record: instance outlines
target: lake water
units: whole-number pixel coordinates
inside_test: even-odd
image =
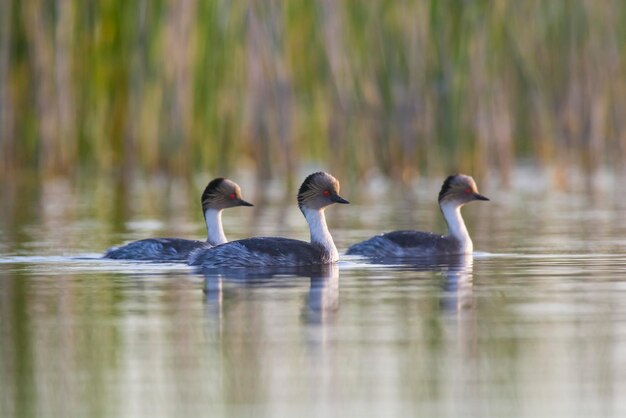
[[[96,258],[109,246],[129,240],[153,236],[203,237],[203,225],[197,202],[204,180],[199,179],[195,188],[162,180],[126,185],[105,180],[37,181],[23,176],[0,191],[0,416],[103,417],[218,416],[295,416],[580,417],[626,417],[626,190],[618,179],[604,178],[594,184],[561,191],[549,189],[541,175],[522,171],[508,190],[495,182],[478,185],[493,201],[471,203],[463,211],[477,254],[425,264],[375,265],[357,258],[344,258],[337,266],[311,270],[220,274],[206,277],[182,265],[109,261]],[[443,231],[444,225],[435,202],[441,179],[423,180],[408,191],[379,184],[353,191],[344,183],[341,194],[354,203],[328,208],[327,217],[339,251],[377,232],[404,228]],[[278,199],[275,188],[268,188],[268,203],[226,211],[223,218],[228,239],[257,235],[280,235],[308,240],[307,228],[293,201]],[[245,198],[257,203],[261,198],[242,183]]]

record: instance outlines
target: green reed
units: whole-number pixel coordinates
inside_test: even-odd
[[[374,170],[404,181],[421,174],[466,170],[479,175],[495,169],[506,182],[516,160],[530,158],[564,173],[569,167],[579,167],[590,173],[606,165],[621,169],[626,159],[626,33],[626,4],[616,0],[590,2],[582,0],[524,1],[359,1],[353,0],[251,1],[67,0],[53,2],[1,0],[0,9],[0,174],[32,166],[44,173],[70,174],[82,166],[122,173],[161,172],[184,176],[203,169],[226,174],[236,166],[256,170],[259,180],[276,176],[290,178],[301,164],[316,160],[341,175],[363,178]]]

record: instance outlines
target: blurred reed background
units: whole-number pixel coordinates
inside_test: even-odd
[[[505,184],[515,164],[523,158],[553,169],[557,183],[572,166],[590,175],[603,166],[620,171],[626,163],[626,3],[618,0],[434,1],[300,0],[296,1],[168,0],[0,0],[0,176],[6,178],[27,167],[47,175],[73,175],[84,169],[128,175],[162,173],[181,177],[203,170],[227,175],[234,168],[252,169],[258,179],[293,178],[302,164],[319,162],[342,178],[361,179],[374,171],[399,181],[461,169],[479,176],[496,171]]]

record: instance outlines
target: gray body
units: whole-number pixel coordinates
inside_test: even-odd
[[[462,253],[462,248],[459,241],[451,236],[444,236],[433,233],[405,230],[407,231],[395,231],[378,235],[350,247],[347,251],[346,255],[360,255],[372,258],[405,257],[405,258],[416,257],[429,257],[439,255],[450,255]]]
[[[323,246],[298,240],[278,237],[258,237],[234,241],[214,247],[209,250],[194,251],[189,258],[189,264],[209,269],[216,268],[257,267],[268,266],[300,266],[326,264],[334,261],[331,253],[326,250]]]
[[[191,252],[195,250],[203,249],[207,249],[212,247],[209,243],[202,241],[181,239],[177,238],[152,238],[135,241],[117,248],[112,248],[107,251],[104,257],[112,259],[121,259],[172,262],[186,262]]]

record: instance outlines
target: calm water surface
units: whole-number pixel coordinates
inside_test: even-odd
[[[477,251],[475,256],[400,265],[374,265],[357,258],[345,258],[335,267],[293,271],[226,272],[203,275],[180,265],[122,262],[96,259],[106,247],[128,240],[152,236],[203,237],[203,226],[197,203],[203,179],[195,187],[163,181],[125,185],[93,180],[40,182],[21,180],[0,192],[0,416],[91,416],[140,417],[216,415],[256,416],[619,417],[626,414],[626,195],[617,180],[607,179],[593,188],[556,191],[537,186],[541,179],[522,174],[508,191],[493,183],[480,188],[493,202],[471,204],[463,210]],[[442,231],[444,226],[435,203],[439,178],[407,190],[364,189],[357,195],[345,183],[341,193],[354,204],[330,208],[326,215],[341,252],[350,244],[382,230],[413,228]],[[308,231],[293,201],[284,209],[280,198],[270,203],[224,212],[224,224],[229,239],[269,234],[308,239]],[[244,185],[244,197],[258,203],[261,197]]]

